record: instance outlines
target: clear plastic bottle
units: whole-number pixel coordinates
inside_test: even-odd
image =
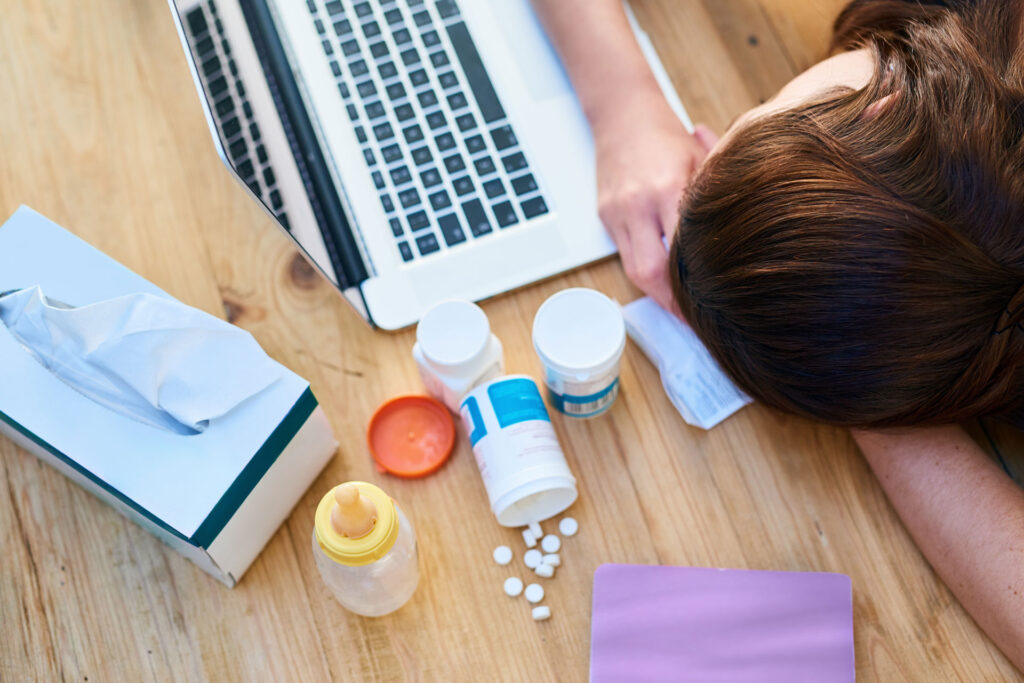
[[[322,498],[317,510],[312,539],[312,548],[316,564],[323,579],[339,602],[350,611],[365,616],[381,616],[397,610],[411,598],[418,584],[419,574],[415,534],[412,524],[391,498],[378,487],[364,482],[349,482],[335,487]]]

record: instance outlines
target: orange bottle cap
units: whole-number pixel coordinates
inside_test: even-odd
[[[380,470],[404,477],[413,478],[425,476],[437,470],[450,456],[455,440],[455,427],[451,414],[443,404],[428,396],[402,396],[388,401],[381,405],[370,420],[367,437],[370,451]]]

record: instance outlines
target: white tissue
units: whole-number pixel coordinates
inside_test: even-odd
[[[709,429],[749,403],[751,399],[730,381],[689,326],[663,309],[651,298],[641,298],[622,307],[628,334],[659,370],[666,393],[686,422],[701,429]]]
[[[0,321],[16,340],[55,376],[80,393],[111,410],[147,424],[181,434],[201,433],[212,420],[230,412],[234,407],[270,386],[282,376],[281,367],[268,357],[250,334],[213,316],[170,299],[142,293],[123,296],[80,307],[71,307],[46,298],[37,286],[0,295]]]

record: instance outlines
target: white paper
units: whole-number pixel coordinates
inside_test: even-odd
[[[280,379],[282,371],[263,351],[249,333],[208,314],[170,299],[146,293],[125,295],[75,308],[46,298],[38,286],[0,295],[0,320],[24,349],[61,381],[105,408],[147,424],[181,434],[194,434],[204,431],[213,419],[224,416],[241,403]]]
[[[666,393],[686,422],[701,429],[709,429],[749,403],[751,399],[731,382],[689,326],[663,309],[651,298],[641,298],[622,307],[628,334],[659,370]]]

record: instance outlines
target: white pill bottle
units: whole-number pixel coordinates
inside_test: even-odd
[[[463,401],[460,413],[493,511],[499,524],[508,527],[518,527],[545,520],[567,509],[577,498],[576,481],[570,471],[536,383],[528,376],[510,375],[493,380],[474,389]]]
[[[363,482],[349,482],[335,487],[321,499],[316,512],[312,543],[314,558],[321,576],[338,601],[352,612],[365,616],[381,616],[397,610],[411,598],[420,579],[414,528],[397,504],[379,487]]]
[[[428,311],[417,326],[417,341],[413,349],[413,354],[428,392],[447,406],[453,412],[457,414],[463,398],[476,386],[503,374],[503,349],[499,340],[491,331],[487,317],[481,308],[468,301],[453,300],[440,303]]]

